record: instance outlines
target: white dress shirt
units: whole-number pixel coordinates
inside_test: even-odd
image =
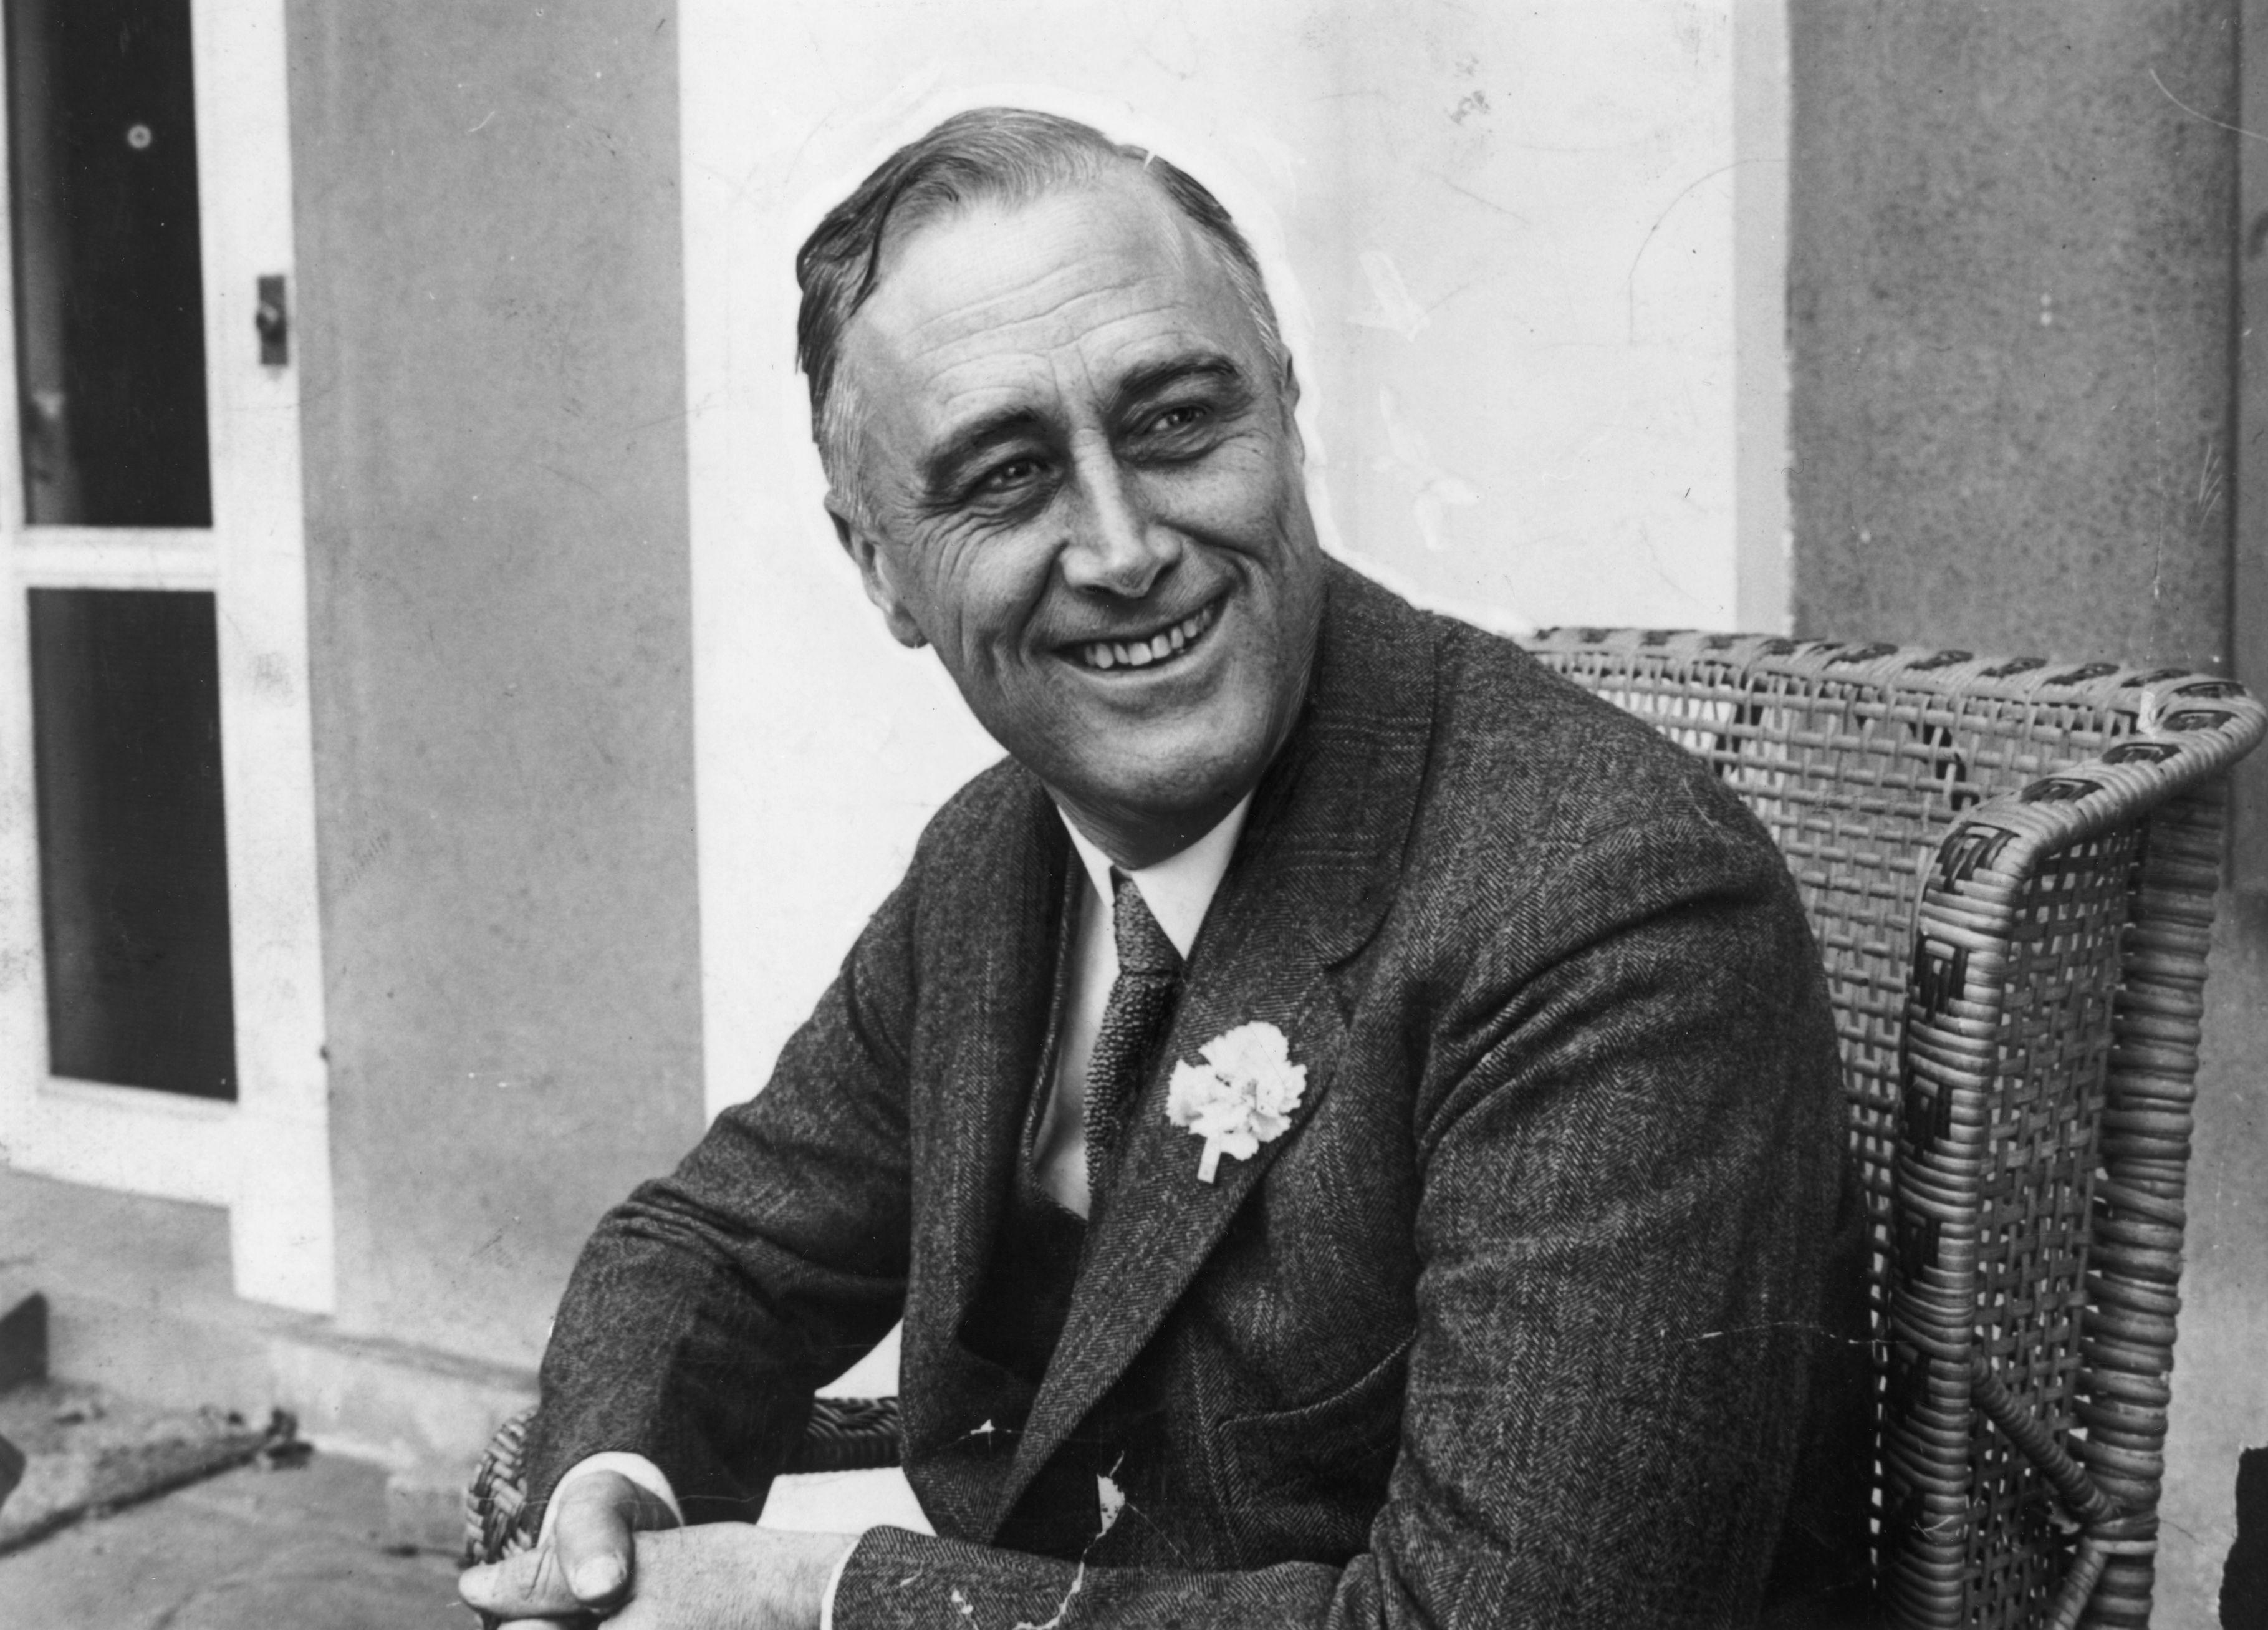
[[[1043,1186],[1062,1205],[1084,1219],[1091,1207],[1086,1170],[1084,1104],[1087,1072],[1109,992],[1118,976],[1110,859],[1063,815],[1086,881],[1062,1018],[1056,1073],[1039,1133],[1039,1175]],[[1216,826],[1183,850],[1148,867],[1127,873],[1157,922],[1184,961],[1189,957],[1244,824],[1252,797],[1249,793]],[[615,1470],[661,1498],[682,1518],[674,1493],[661,1470],[641,1455],[611,1450],[577,1462],[560,1479],[539,1538],[548,1538],[559,1491],[578,1477],[598,1471]],[[822,1600],[821,1630],[833,1630],[834,1597],[851,1553],[846,1551],[829,1576]]]
[[[1118,977],[1110,859],[1065,816],[1064,824],[1086,878],[1060,1033],[1055,1080],[1038,1137],[1038,1168],[1042,1184],[1059,1203],[1083,1218],[1090,1212],[1083,1108],[1088,1068],[1111,987]],[[1185,849],[1148,867],[1127,874],[1175,950],[1186,962],[1229,861],[1250,804],[1248,793],[1216,826]]]

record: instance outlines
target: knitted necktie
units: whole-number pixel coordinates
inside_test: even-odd
[[[1108,995],[1088,1066],[1084,1107],[1086,1165],[1092,1208],[1101,1205],[1124,1139],[1126,1116],[1141,1087],[1146,1065],[1164,1035],[1182,974],[1182,959],[1150,911],[1133,881],[1114,868],[1111,873],[1114,896],[1113,915],[1119,971]]]

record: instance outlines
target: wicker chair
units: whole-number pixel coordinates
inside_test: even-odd
[[[1826,962],[1842,1039],[1851,1132],[1871,1198],[1878,1390],[1877,1576],[1891,1621],[1913,1627],[2146,1624],[2175,1330],[2205,955],[2220,868],[2225,771],[2262,736],[2268,715],[2230,682],[2171,670],[1980,658],[1963,652],[1718,635],[1563,628],[1533,642],[1543,660],[1702,756],[1766,822],[1794,871]]]
[[[1772,830],[1796,875],[1825,959],[1842,1036],[1852,1138],[1870,1195],[1878,1404],[1878,1577],[1891,1620],[1901,1626],[2141,1626],[2148,1618],[2206,948],[2219,869],[2224,771],[2268,729],[2268,714],[2229,682],[2173,670],[1983,659],[1962,652],[1742,636],[1572,629],[1544,631],[1530,648],[1565,676],[1638,715],[1706,760]],[[821,1399],[793,1471],[887,1465],[897,1461],[895,1407]],[[518,1421],[498,1435],[468,1502],[472,1555],[498,1555],[518,1526]]]

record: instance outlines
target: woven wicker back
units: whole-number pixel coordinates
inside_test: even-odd
[[[2136,966],[2131,953],[2176,918],[2209,920],[2220,807],[2205,784],[2261,734],[2261,711],[2228,684],[2205,676],[1874,645],[1589,629],[1546,631],[1531,646],[1548,664],[1703,756],[1764,821],[1789,859],[1819,941],[1837,1014],[1852,1137],[1869,1195],[1878,1382],[1878,1564],[1888,1605],[1900,1624],[1989,1626],[2065,1622],[2145,1623],[2170,1350],[2195,1017],[2139,1071],[2110,1067],[2149,1025],[2148,1007],[2195,1002],[2204,948],[2183,941],[2181,967]],[[2166,1227],[2139,1263],[2107,1261],[2102,1237]]]

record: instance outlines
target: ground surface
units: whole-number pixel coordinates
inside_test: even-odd
[[[0,1626],[7,1630],[247,1630],[250,1626],[289,1626],[297,1630],[423,1630],[426,1626],[469,1627],[475,1620],[455,1600],[453,1563],[439,1555],[389,1555],[380,1545],[385,1511],[384,1471],[364,1463],[320,1454],[293,1470],[239,1469],[103,1518],[88,1519],[0,1560]]]
[[[166,1488],[202,1479],[225,1466],[241,1464],[265,1445],[292,1435],[287,1427],[272,1434],[217,1410],[163,1410],[115,1398],[99,1389],[40,1381],[0,1393],[0,1432],[26,1459],[20,1482],[0,1503],[0,1556],[92,1508],[124,1506]]]
[[[0,1559],[0,1630],[262,1630],[269,1625],[299,1630],[471,1630],[474,1617],[456,1601],[454,1560],[438,1554],[394,1554],[384,1548],[386,1474],[375,1465],[320,1452],[296,1470],[239,1468],[104,1517],[89,1518]],[[860,1529],[880,1521],[926,1530],[902,1476],[893,1471],[806,1476],[780,1480],[763,1519],[772,1526],[825,1530]]]

